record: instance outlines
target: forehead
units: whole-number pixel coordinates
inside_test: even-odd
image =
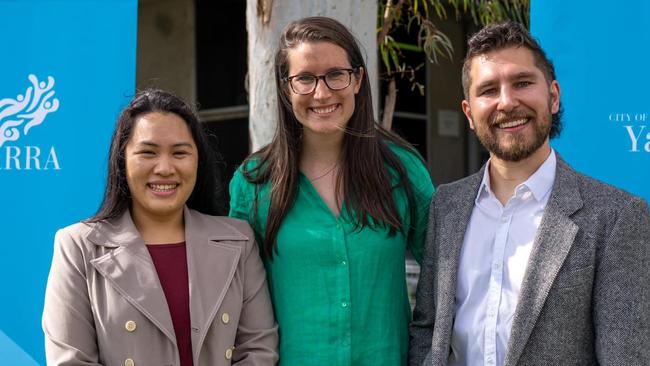
[[[518,74],[525,73],[529,73],[543,77],[543,73],[536,64],[532,51],[524,47],[510,47],[493,51],[473,57],[470,66],[470,75],[473,86],[484,81],[495,80],[506,78],[510,78]]]
[[[351,67],[348,58],[347,52],[342,47],[330,42],[303,42],[288,50],[288,56],[289,74],[293,74],[301,72],[321,73],[327,71],[332,68],[347,68]]]
[[[135,123],[130,141],[133,142],[144,140],[160,143],[171,143],[188,142],[193,143],[193,139],[187,123],[179,116],[173,113],[150,112],[138,117]]]

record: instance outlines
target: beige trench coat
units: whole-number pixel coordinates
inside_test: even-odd
[[[153,262],[127,210],[121,218],[108,222],[90,224],[79,223],[60,230],[56,234],[53,258],[46,291],[43,319],[47,364],[52,365],[108,365],[112,366],[179,365],[179,359],[171,317]],[[186,208],[184,212],[190,298],[191,336],[194,366],[247,365],[274,365],[277,361],[278,335],[263,269],[249,224],[231,218],[207,216]]]

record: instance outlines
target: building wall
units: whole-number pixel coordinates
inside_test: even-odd
[[[196,102],[196,69],[194,0],[140,0],[138,7],[138,39],[136,83],[137,88],[156,87],[172,91],[187,101]]]
[[[463,98],[461,82],[461,71],[465,48],[465,31],[462,22],[458,22],[455,18],[451,17],[444,21],[440,20],[436,24],[449,38],[453,45],[454,54],[452,60],[441,57],[437,65],[427,63],[427,96],[428,146],[427,159],[433,182],[437,185],[453,181],[465,176],[467,168],[467,139],[468,123],[462,112],[461,103]]]

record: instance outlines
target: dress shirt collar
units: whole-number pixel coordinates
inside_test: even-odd
[[[556,166],[557,162],[556,155],[552,148],[550,154],[544,162],[527,180],[516,187],[515,192],[517,192],[524,187],[531,191],[534,198],[539,202],[543,201],[548,195],[552,188],[555,178]],[[489,159],[485,166],[483,176],[475,202],[477,204],[482,200],[493,195],[491,188],[489,171],[490,163]]]

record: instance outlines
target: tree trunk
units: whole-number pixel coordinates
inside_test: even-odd
[[[365,50],[369,77],[371,82],[376,119],[378,88],[376,30],[377,0],[247,0],[246,22],[248,33],[248,85],[250,110],[249,125],[252,153],[271,141],[277,127],[277,110],[273,64],[273,60],[280,34],[288,22],[309,16],[328,16],[338,20],[351,29]]]

